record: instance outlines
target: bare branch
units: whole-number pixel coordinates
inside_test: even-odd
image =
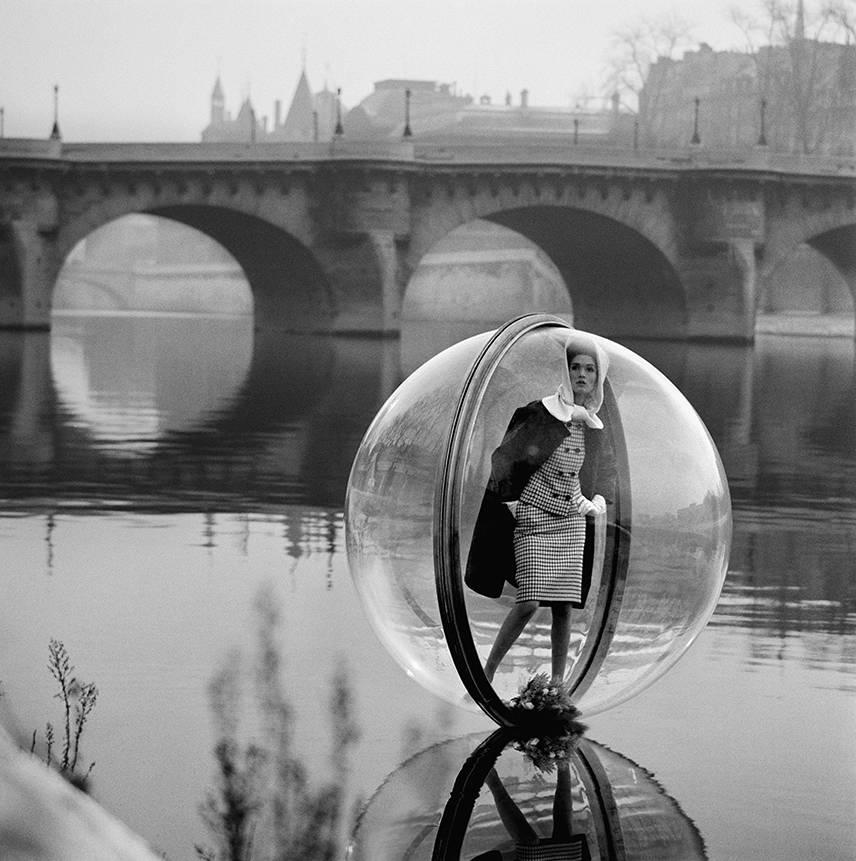
[[[694,44],[692,26],[679,15],[671,14],[656,19],[640,18],[616,30],[611,37],[612,56],[607,65],[607,79],[615,90],[622,94],[638,95],[644,84],[651,66],[658,58],[674,59],[679,53]]]

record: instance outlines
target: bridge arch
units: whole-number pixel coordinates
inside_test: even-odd
[[[573,304],[562,275],[547,255],[534,243],[514,230],[483,219],[477,219],[456,228],[442,238],[423,257],[406,286],[402,302],[401,319],[403,325],[416,322],[440,322],[457,325],[466,333],[497,325],[534,308],[561,315],[573,323]]]
[[[827,258],[842,275],[847,282],[856,302],[856,222],[849,225],[832,229],[809,239],[808,244]]]
[[[333,311],[328,281],[313,253],[299,240],[281,228],[261,218],[228,208],[203,205],[173,205],[149,209],[152,214],[169,218],[199,230],[214,239],[232,255],[244,271],[253,293],[256,326],[302,331],[313,329],[328,330],[332,321]]]
[[[590,211],[569,207],[541,206],[507,210],[489,217],[490,220],[519,232],[542,248],[561,272],[574,305],[575,325],[607,336],[666,337],[685,337],[687,329],[686,301],[678,275],[662,251],[638,231],[615,219]]]
[[[222,205],[183,203],[165,203],[115,212],[113,207],[104,207],[98,214],[91,212],[67,225],[58,244],[59,266],[77,243],[99,227],[124,215],[140,212],[169,219],[200,231],[220,244],[236,261],[244,272],[253,294],[255,326],[296,331],[320,330],[330,329],[333,311],[328,280],[312,252],[297,238],[281,227],[257,215]]]
[[[644,232],[639,223],[632,226],[623,220],[584,207],[550,203],[535,203],[499,206],[495,203],[480,215],[450,206],[445,211],[453,214],[434,226],[445,228],[447,236],[472,216],[516,232],[542,250],[560,274],[567,296],[567,309],[554,309],[573,315],[574,325],[613,337],[624,336],[682,338],[687,334],[687,301],[679,276],[661,244],[672,253],[665,228],[655,226],[649,214]],[[545,309],[531,306],[534,295],[520,295],[518,313]],[[633,207],[626,206],[625,213],[633,212]],[[427,244],[428,236],[421,236],[422,242]],[[440,239],[434,235],[433,248]],[[430,247],[423,250],[426,257],[430,252]]]
[[[821,255],[841,277],[849,292],[849,310],[856,313],[856,213],[851,205],[821,205],[808,212],[808,217],[799,220],[791,217],[787,206],[781,207],[768,221],[768,234],[760,273],[761,281],[758,302],[772,304],[771,292],[776,290],[776,275],[792,265],[802,249],[806,246]],[[817,313],[843,311],[842,305],[848,301],[839,295],[830,300],[829,291],[820,289],[817,284],[810,284],[801,298],[803,304],[813,302],[813,306],[805,309]],[[806,208],[806,200],[800,200],[800,206]],[[831,302],[834,307],[824,307]]]

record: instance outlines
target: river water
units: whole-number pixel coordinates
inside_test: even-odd
[[[46,720],[61,727],[61,708],[47,664],[50,639],[62,641],[80,680],[96,682],[99,696],[81,737],[81,769],[93,762],[90,788],[97,799],[173,861],[196,858],[195,845],[217,846],[200,808],[219,786],[214,743],[230,737],[240,754],[251,739],[290,763],[289,803],[318,800],[327,788],[342,788],[326,824],[339,857],[350,842],[352,857],[430,857],[430,836],[467,754],[494,730],[486,717],[439,702],[408,678],[375,638],[360,608],[345,559],[342,508],[350,461],[371,418],[403,377],[449,337],[448,332],[408,331],[398,340],[254,334],[247,318],[80,316],[56,316],[52,333],[0,333],[0,535],[3,599],[0,609],[0,719],[28,745],[35,730],[41,748]],[[661,839],[656,857],[730,859],[856,858],[856,375],[853,340],[763,336],[752,346],[626,342],[670,377],[695,406],[721,451],[734,506],[734,542],[726,587],[711,623],[676,667],[634,700],[590,720],[588,735],[615,787],[653,785],[673,817],[650,826]],[[664,851],[677,823],[694,837],[694,855]]]

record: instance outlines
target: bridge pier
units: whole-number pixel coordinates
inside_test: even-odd
[[[334,311],[331,330],[343,333],[354,332],[391,335],[399,332],[401,302],[405,284],[404,268],[394,230],[372,229],[360,234],[341,235],[334,241],[314,249],[329,280]]]
[[[49,329],[54,285],[62,263],[57,246],[56,235],[53,230],[45,231],[44,226],[29,220],[13,220],[11,224],[11,256],[15,264],[9,282],[2,285],[0,292],[0,327],[22,329]]]
[[[754,241],[750,239],[740,238],[721,243],[713,243],[692,253],[684,253],[676,266],[685,291],[687,306],[687,336],[691,339],[710,339],[749,342],[754,340],[756,302],[756,274]]]
[[[756,249],[764,245],[766,233],[766,204],[758,190],[750,185],[730,184],[721,185],[708,182],[689,182],[683,189],[679,205],[682,212],[680,218],[687,226],[677,268],[685,290],[687,306],[687,336],[692,339],[717,339],[752,342],[754,338],[757,294]]]
[[[400,315],[402,296],[404,286],[399,283],[399,258],[395,241],[395,233],[391,230],[375,230],[370,232],[369,239],[376,255],[380,280],[381,296],[381,325],[384,333],[398,332],[400,327]]]

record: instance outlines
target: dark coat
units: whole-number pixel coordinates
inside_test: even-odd
[[[514,517],[504,503],[518,499],[533,473],[544,463],[567,436],[565,425],[548,412],[541,401],[533,401],[515,411],[501,443],[492,454],[490,478],[479,510],[466,567],[465,582],[475,591],[489,597],[499,597],[505,581],[516,585],[513,543]],[[614,449],[608,428],[600,430],[584,426],[586,455],[579,476],[582,494],[589,499],[599,492],[610,506],[615,501],[616,471]]]

